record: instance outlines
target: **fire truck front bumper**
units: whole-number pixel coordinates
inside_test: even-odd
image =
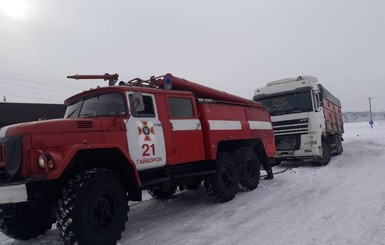
[[[28,200],[27,189],[25,183],[15,183],[13,184],[9,184],[4,186],[0,186],[0,204],[17,203],[21,202],[25,202]]]

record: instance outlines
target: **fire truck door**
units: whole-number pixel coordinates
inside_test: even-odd
[[[129,155],[135,163],[138,170],[150,169],[164,166],[166,163],[165,144],[163,130],[159,120],[154,96],[151,94],[147,94],[143,93],[144,110],[139,112],[133,113],[128,120],[125,121],[126,127],[128,145]],[[130,103],[133,99],[132,92],[127,92],[127,96],[129,103],[128,107],[130,107]]]
[[[194,97],[168,96],[167,99],[168,110],[169,114],[173,139],[175,162],[177,164],[202,160],[205,158],[203,137],[201,125],[198,115],[196,105],[194,101]]]

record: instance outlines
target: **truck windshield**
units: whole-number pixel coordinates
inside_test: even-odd
[[[119,116],[126,115],[126,108],[123,96],[119,93],[111,93],[107,94],[97,95],[92,97],[88,97],[68,106],[64,118],[82,118],[104,116]]]
[[[266,107],[269,112],[271,116],[287,114],[305,112],[313,111],[310,91],[306,91],[308,92],[303,92],[287,94],[277,96],[262,98],[257,100],[260,102]]]

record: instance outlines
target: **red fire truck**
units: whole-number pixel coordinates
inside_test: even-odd
[[[232,200],[239,189],[252,190],[259,186],[260,164],[275,156],[275,143],[269,114],[260,103],[232,95],[167,74],[147,80],[135,79],[115,85],[119,75],[99,75],[75,75],[68,78],[83,79],[106,79],[111,86],[93,89],[71,97],[65,101],[67,108],[64,119],[49,120],[8,126],[0,129],[0,231],[13,238],[25,241],[45,233],[55,221],[61,237],[65,244],[113,244],[120,239],[129,211],[128,200],[141,201],[143,190],[148,190],[155,198],[167,198],[173,195],[178,187],[196,187],[203,183],[210,198],[220,203]]]

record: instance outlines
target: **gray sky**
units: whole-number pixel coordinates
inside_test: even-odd
[[[244,0],[196,0],[192,1],[170,0],[155,1],[99,0],[56,0],[25,0],[24,12],[17,17],[1,6],[8,1],[15,2],[24,0],[0,0],[0,100],[6,95],[9,102],[61,102],[67,97],[89,87],[106,84],[98,81],[73,81],[65,79],[68,74],[90,74],[119,73],[121,81],[136,77],[147,78],[152,75],[161,75],[168,72],[187,79],[251,99],[255,88],[263,86],[270,81],[301,75],[315,75],[324,86],[341,100],[344,111],[368,111],[368,97],[372,97],[373,111],[385,111],[385,68],[384,64],[385,52],[385,0]]]

